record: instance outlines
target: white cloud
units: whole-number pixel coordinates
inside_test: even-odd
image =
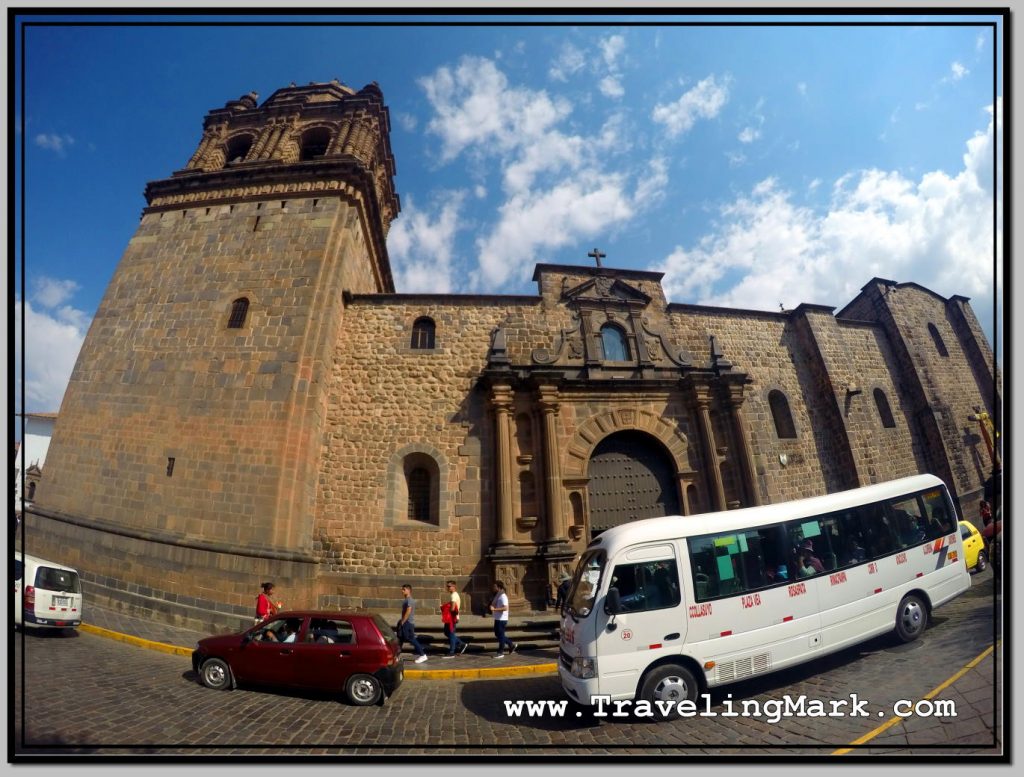
[[[567,100],[549,97],[546,92],[534,92],[527,89],[510,87],[506,77],[488,58],[462,57],[456,68],[440,67],[433,76],[421,78],[419,82],[437,114],[427,125],[428,131],[441,136],[443,143],[443,161],[454,159],[468,146],[476,144],[496,144],[499,150],[510,150],[541,134],[569,114],[570,107]]]
[[[23,306],[25,315],[24,346],[25,381],[23,394],[20,385],[16,387],[16,394],[23,399],[25,412],[51,412],[59,410],[61,402],[83,342],[91,317],[81,311],[67,305],[51,311],[38,311],[31,302],[25,303],[15,300],[16,374],[19,380],[23,353],[21,321]]]
[[[33,277],[30,284],[32,288],[30,299],[44,308],[55,308],[70,299],[79,288],[79,284],[72,280],[63,280],[55,279],[45,276]]]
[[[614,35],[600,41],[600,46],[605,64],[610,69],[614,70],[617,66],[617,61],[619,57],[625,50],[625,39],[620,35]]]
[[[491,61],[464,58],[455,69],[442,68],[421,82],[436,113],[427,126],[444,140],[446,160],[465,152],[483,168],[501,176],[505,199],[495,212],[493,222],[480,228],[476,242],[478,269],[470,274],[468,285],[473,290],[494,290],[511,280],[522,281],[542,252],[603,235],[632,218],[641,207],[662,197],[668,178],[666,161],[657,158],[644,165],[623,155],[622,128],[628,117],[620,111],[609,115],[595,135],[586,136],[564,129],[573,107],[566,100],[553,100],[546,93],[512,85]],[[613,168],[620,161],[624,169]]]
[[[572,43],[566,42],[563,47],[558,57],[549,68],[549,76],[554,80],[563,82],[567,81],[568,77],[576,73],[586,65],[586,58],[583,52],[576,48]]]
[[[491,234],[478,240],[480,268],[477,284],[485,286],[500,286],[533,264],[537,251],[578,243],[583,238],[607,231],[612,225],[623,222],[634,215],[633,201],[625,189],[624,176],[588,174],[563,180],[546,191],[517,195],[505,202],[500,211],[500,221]]]
[[[725,151],[725,155],[729,163],[730,167],[738,167],[744,164],[747,159],[746,155],[741,152],[735,151]]]
[[[798,82],[796,86],[798,92],[803,96],[807,96],[807,86],[806,82]]]
[[[955,60],[951,65],[952,79],[955,81],[959,81],[971,72],[959,62]]]
[[[610,75],[599,81],[599,88],[602,94],[610,98],[620,98],[626,93],[618,76]]]
[[[690,130],[699,118],[710,119],[718,115],[728,98],[728,78],[722,79],[720,84],[712,73],[673,103],[656,105],[652,113],[652,120],[664,124],[670,137],[674,137]]]
[[[760,138],[761,134],[761,131],[752,127],[747,127],[742,130],[738,136],[738,140],[742,143],[748,144]]]
[[[857,295],[861,286],[875,276],[919,283],[946,297],[960,293],[970,298],[980,320],[991,320],[994,289],[992,225],[992,157],[994,132],[1002,133],[1001,105],[996,105],[996,121],[967,141],[963,168],[954,176],[938,170],[913,181],[897,172],[872,169],[848,173],[835,182],[831,201],[825,214],[794,203],[793,195],[772,178],[762,181],[747,194],[722,207],[713,230],[689,247],[678,246],[664,262],[666,294],[678,301],[769,310],[775,310],[780,302],[791,308],[802,302],[843,306]],[[1001,202],[997,211],[998,234],[1002,229]]]
[[[481,185],[476,185],[474,188],[474,196],[480,199],[486,198],[487,194],[487,190],[485,186]]]
[[[985,44],[986,40],[984,34],[979,34],[976,39],[975,46],[977,52],[980,52],[983,48]]]
[[[64,156],[67,148],[75,143],[74,137],[66,134],[60,135],[53,133],[40,133],[35,136],[34,141],[36,145],[42,148],[56,152],[59,156]]]
[[[418,125],[418,121],[415,115],[403,112],[400,112],[396,114],[400,126],[407,131],[414,131]]]
[[[453,256],[456,232],[459,228],[459,217],[465,192],[447,193],[439,208],[432,214],[419,210],[411,200],[404,204],[402,215],[394,221],[387,238],[388,251],[394,265],[396,288],[400,293],[424,292],[429,293],[449,293],[454,290],[453,275]]]

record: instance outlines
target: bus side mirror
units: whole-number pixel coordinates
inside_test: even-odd
[[[617,588],[611,586],[606,596],[604,604],[604,610],[607,615],[613,616],[618,614],[622,611],[620,594]]]

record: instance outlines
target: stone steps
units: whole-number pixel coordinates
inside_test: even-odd
[[[506,636],[523,649],[557,649],[559,641],[559,621],[545,613],[538,613],[536,618],[511,618],[506,629]],[[493,619],[470,615],[461,618],[457,631],[459,638],[470,646],[466,652],[496,651],[497,641],[493,632]],[[429,652],[447,652],[448,644],[439,615],[435,618],[422,618],[416,615],[416,630],[417,638]]]

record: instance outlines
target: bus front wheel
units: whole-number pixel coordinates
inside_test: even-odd
[[[657,717],[668,720],[679,717],[677,703],[685,700],[696,702],[699,689],[698,682],[690,670],[678,664],[668,664],[653,669],[644,680],[640,692],[640,699],[650,703]]]
[[[907,643],[914,641],[919,638],[926,628],[928,620],[928,614],[927,607],[923,600],[916,594],[909,594],[900,601],[897,613],[895,627],[895,633],[902,642]]]

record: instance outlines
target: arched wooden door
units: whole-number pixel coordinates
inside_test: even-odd
[[[592,537],[614,526],[640,519],[681,513],[674,462],[659,441],[647,434],[637,431],[622,431],[608,436],[595,447],[588,466],[590,519],[589,526]]]

